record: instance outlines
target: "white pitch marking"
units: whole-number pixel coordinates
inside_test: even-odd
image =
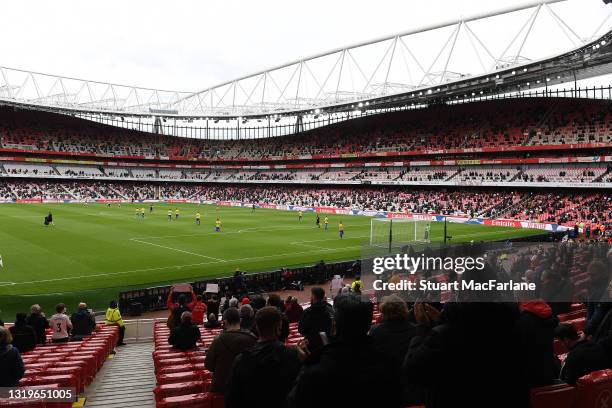
[[[138,242],[140,243],[154,246],[170,250],[184,253],[200,257],[214,260],[222,262],[227,262],[223,259],[217,258],[200,254],[175,248],[170,247],[157,244],[137,239],[129,239],[132,241]]]

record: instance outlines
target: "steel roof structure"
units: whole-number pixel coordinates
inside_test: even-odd
[[[466,97],[470,95],[543,87],[612,73],[612,8],[599,0],[538,0],[503,9],[426,26],[336,49],[296,60],[194,92],[164,90],[93,81],[4,67],[0,67],[0,102],[61,112],[130,116],[190,118],[257,118],[355,110],[367,106],[378,108]],[[579,2],[590,7],[591,16],[564,13],[563,4]],[[588,32],[584,32],[584,19],[589,17]]]

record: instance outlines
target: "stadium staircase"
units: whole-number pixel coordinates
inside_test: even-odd
[[[601,182],[605,179],[612,174],[612,167],[609,167],[607,171],[594,179],[593,180],[592,182],[595,183]]]
[[[117,348],[117,352],[104,366],[94,381],[86,390],[87,400],[84,408],[150,408],[155,406],[152,390],[155,386],[154,366],[150,357],[153,350],[153,342],[128,344],[127,346]]]
[[[443,181],[449,181],[453,179],[462,173],[465,169],[461,168],[459,168],[456,172],[452,174]]]

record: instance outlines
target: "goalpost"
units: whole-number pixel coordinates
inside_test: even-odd
[[[430,243],[430,220],[418,220],[407,218],[398,218],[394,219],[384,218],[371,218],[370,245],[390,248],[394,245],[398,245],[415,242],[422,243]]]

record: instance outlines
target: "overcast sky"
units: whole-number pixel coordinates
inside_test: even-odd
[[[433,23],[518,4],[525,1],[503,0],[311,0],[304,2],[281,0],[223,0],[219,1],[185,0],[168,1],[146,0],[108,0],[95,2],[79,0],[21,0],[3,3],[0,30],[0,65],[68,76],[164,89],[193,91],[258,70],[333,48]],[[590,35],[612,8],[604,6],[601,0],[571,0],[566,4],[559,4],[560,15],[569,19],[580,16],[579,35]]]

